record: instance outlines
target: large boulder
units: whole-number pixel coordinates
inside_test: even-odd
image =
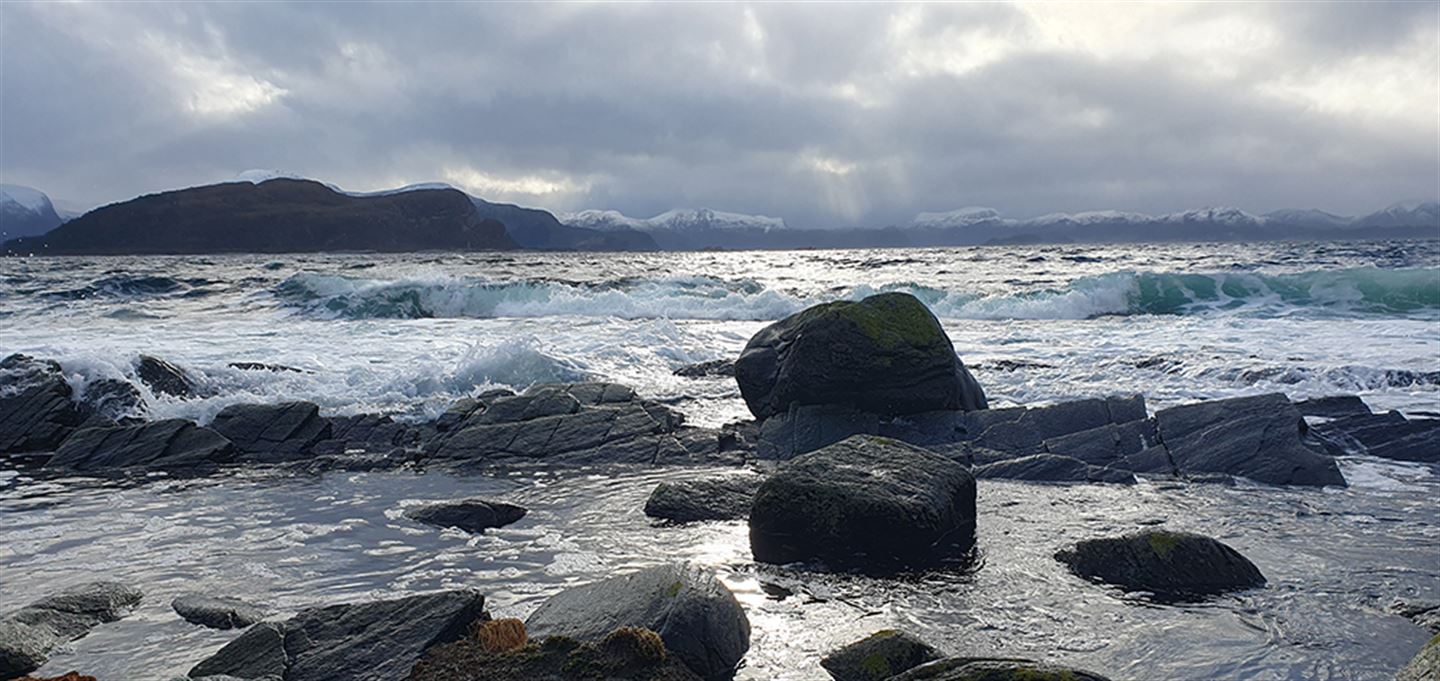
[[[187,420],[173,419],[129,426],[85,428],[75,432],[65,440],[45,465],[51,468],[64,468],[79,471],[92,471],[113,468],[141,467],[152,468],[181,468],[228,463],[235,459],[236,451],[231,442],[211,429],[200,427]]]
[[[794,404],[842,404],[884,416],[939,410],[974,410],[987,408],[985,395],[956,354],[952,343],[934,315],[916,297],[902,293],[885,293],[854,302],[842,301],[815,306],[767,326],[752,337],[735,364],[735,375],[748,408],[761,420],[786,411]]]
[[[1119,586],[1131,591],[1147,591],[1164,600],[1184,600],[1260,586],[1266,581],[1257,567],[1237,551],[1217,540],[1195,534],[1162,530],[1149,530],[1117,537],[1080,541],[1074,548],[1056,552],[1055,557],[1079,576]]]
[[[248,679],[273,675],[287,681],[392,681],[405,678],[430,647],[464,638],[473,623],[483,616],[484,597],[472,590],[462,589],[374,602],[336,605],[302,611],[289,621],[257,623],[188,672],[192,679],[216,675],[228,675]]]
[[[138,590],[120,583],[103,581],[82,584],[46,597],[0,619],[0,680],[19,677],[43,665],[53,649],[62,644],[83,637],[99,624],[117,621],[141,601],[142,593]]]
[[[331,437],[331,423],[319,415],[319,407],[313,403],[298,401],[278,404],[242,404],[230,405],[219,412],[209,427],[233,443],[241,460],[269,463],[276,463],[296,459],[310,452],[317,443]]]
[[[441,528],[456,528],[473,533],[480,533],[487,529],[502,527],[518,521],[526,515],[527,510],[519,506],[502,502],[482,499],[463,499],[454,501],[432,504],[406,511],[405,516],[415,521]]]
[[[262,609],[240,599],[196,593],[185,593],[172,600],[172,609],[185,620],[191,623],[215,629],[228,629],[248,627],[262,620],[266,614]]]
[[[701,677],[668,653],[663,642],[655,632],[639,628],[620,628],[595,641],[581,641],[566,637],[551,637],[521,645],[515,649],[499,651],[488,649],[483,641],[471,638],[435,647],[415,667],[406,681],[576,681],[580,679],[611,681],[701,681]]]
[[[27,355],[15,354],[0,360],[0,454],[51,451],[82,423],[85,416],[72,400],[72,390],[62,374],[60,365],[52,361],[38,360]]]
[[[734,476],[660,482],[652,492],[645,505],[644,512],[649,517],[676,522],[743,519],[748,516],[760,479],[752,475]]]
[[[757,562],[782,563],[818,559],[837,564],[886,565],[927,562],[963,557],[974,547],[975,513],[975,480],[962,464],[923,449],[894,440],[863,434],[790,460],[760,486],[750,513],[751,548]]]
[[[847,645],[823,657],[820,663],[835,681],[883,681],[920,665],[943,657],[939,651],[923,641],[907,633],[895,630],[881,630],[863,639]]]
[[[1306,426],[1300,414],[1286,396],[1277,393],[1204,402],[1165,409],[1156,414],[1157,431],[1179,473],[1224,473],[1276,485],[1343,486],[1347,483],[1334,460],[1305,446],[1302,440]]]
[[[1427,642],[1411,661],[1399,671],[1396,677],[1396,681],[1440,681],[1440,636],[1436,636]]]
[[[532,637],[564,636],[584,641],[601,641],[608,633],[622,627],[640,627],[659,633],[668,651],[701,677],[709,679],[729,678],[749,647],[750,626],[743,609],[730,592],[711,571],[688,564],[668,564],[562,591],[545,602],[525,623]]]
[[[1089,671],[1029,660],[958,657],[939,660],[925,664],[890,678],[889,681],[1109,681],[1106,677]]]

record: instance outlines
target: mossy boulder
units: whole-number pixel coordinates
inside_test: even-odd
[[[543,603],[525,623],[531,637],[563,636],[586,642],[600,642],[615,630],[629,627],[649,629],[660,636],[668,653],[702,677],[712,679],[729,678],[749,647],[750,625],[743,609],[730,591],[710,570],[684,563],[662,565],[562,591]]]
[[[865,638],[845,646],[822,658],[820,665],[837,681],[883,681],[919,665],[941,658],[941,653],[923,641],[907,633],[895,630],[881,630]]]
[[[1078,575],[1093,580],[1120,586],[1131,591],[1146,591],[1163,600],[1183,601],[1226,592],[1261,586],[1267,581],[1254,564],[1232,548],[1217,540],[1192,533],[1153,529],[1117,537],[1086,540],[1078,543],[1074,548],[1056,552],[1055,557]]]
[[[434,647],[411,670],[408,681],[701,681],[701,677],[678,660],[669,656],[660,638],[655,632],[640,628],[622,628],[608,634],[598,641],[587,642],[568,637],[549,637],[513,650],[498,653],[490,651],[473,638]]]
[[[750,538],[756,561],[781,564],[818,559],[837,566],[884,569],[932,563],[966,557],[974,545],[976,487],[974,478],[960,463],[912,445],[878,436],[858,435],[788,461],[761,485],[750,513]]]
[[[753,336],[735,364],[735,376],[747,405],[759,420],[785,411],[792,405],[843,404],[881,415],[897,415],[939,410],[973,410],[987,408],[984,393],[960,360],[939,321],[917,298],[905,293],[886,293],[857,301],[840,301],[814,306],[766,327]]]
[[[1034,661],[1014,659],[947,658],[916,667],[907,672],[891,677],[888,681],[1109,681],[1106,677],[1093,672]]]
[[[1440,681],[1440,636],[1436,636],[1429,641],[1405,667],[1400,670],[1396,677],[1396,681]]]

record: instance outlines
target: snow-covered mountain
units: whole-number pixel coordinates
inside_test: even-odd
[[[647,232],[666,230],[681,232],[689,232],[709,230],[754,230],[767,231],[787,228],[783,219],[766,216],[735,213],[700,208],[671,210],[649,218],[633,218],[613,210],[586,210],[573,213],[563,213],[556,215],[563,223],[575,227],[604,230],[629,229]]]
[[[996,209],[985,207],[967,207],[945,212],[923,212],[918,214],[911,224],[914,226],[932,228],[962,228],[985,224],[1009,224],[1015,221],[1004,219]]]
[[[1005,226],[1017,228],[1050,228],[1054,227],[1117,224],[1148,224],[1163,225],[1210,224],[1232,226],[1256,226],[1265,224],[1267,219],[1233,207],[1208,207],[1158,215],[1113,210],[1093,211],[1074,213],[1053,213],[1026,219],[1005,218],[996,209],[981,207],[969,207],[947,212],[921,212],[913,219],[910,226],[928,228],[966,228],[980,226]]]
[[[1323,226],[1331,228],[1341,228],[1350,226],[1355,221],[1354,217],[1338,215],[1316,209],[1282,209],[1263,214],[1267,223],[1291,225]]]
[[[1394,227],[1417,226],[1432,226],[1440,231],[1440,202],[1432,201],[1413,201],[1394,204],[1382,210],[1356,219],[1355,224],[1362,227]]]
[[[10,184],[0,184],[0,241],[13,238],[43,234],[58,226],[62,221],[49,197],[45,193],[30,187]]]

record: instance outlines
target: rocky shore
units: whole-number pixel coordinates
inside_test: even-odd
[[[733,363],[708,363],[682,375],[733,374],[754,419],[716,428],[692,427],[678,410],[613,383],[541,384],[522,391],[487,391],[459,400],[437,418],[419,422],[381,413],[330,417],[310,402],[231,405],[207,422],[148,419],[144,392],[188,400],[206,391],[182,366],[147,356],[135,363],[134,382],[99,381],[77,390],[57,362],[18,354],[0,360],[0,453],[43,474],[123,476],[153,473],[200,476],[240,467],[268,466],[298,474],[404,468],[474,474],[515,467],[607,464],[713,466],[714,475],[659,485],[645,506],[646,515],[670,523],[747,519],[754,561],[838,571],[901,572],[917,569],[973,569],[977,498],[989,478],[1061,484],[1132,484],[1140,481],[1318,487],[1347,485],[1335,458],[1355,455],[1440,464],[1440,419],[1374,412],[1358,397],[1343,395],[1297,402],[1275,393],[1201,402],[1150,412],[1142,395],[1105,395],[1044,406],[993,408],[932,313],[911,295],[885,294],[813,307],[760,330]],[[195,664],[188,678],[228,679],[724,679],[733,675],[750,646],[750,622],[734,595],[704,567],[674,563],[563,590],[522,623],[496,625],[482,594],[465,589],[307,609],[287,619],[272,619],[264,605],[215,594],[188,594],[173,603],[176,615],[201,626],[244,629],[228,646]],[[1079,537],[1055,550],[1055,560],[1100,587],[1161,602],[1198,600],[1267,585],[1259,565],[1214,538],[1159,528],[1121,537]],[[982,657],[940,650],[903,632],[882,631],[815,661],[837,680],[1104,679],[1100,674],[1040,660]],[[0,679],[17,678],[40,667],[56,648],[122,616],[143,597],[139,589],[98,581],[0,614]],[[406,512],[411,522],[478,533],[518,521],[527,510],[497,499],[461,498]],[[1436,678],[1433,641],[1405,673],[1416,679]]]

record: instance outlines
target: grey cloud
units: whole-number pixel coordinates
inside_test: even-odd
[[[1158,212],[1209,204],[1235,204],[1256,212],[1292,205],[1364,213],[1398,198],[1433,196],[1440,181],[1436,123],[1403,128],[1268,92],[1265,83],[1340,68],[1358,56],[1390,57],[1417,44],[1434,51],[1436,17],[1407,3],[1191,6],[1167,21],[1202,22],[1224,16],[1281,33],[1262,55],[1216,53],[1237,66],[1225,77],[1196,76],[1196,65],[1179,54],[1098,54],[1037,44],[1040,28],[1020,8],[1004,5],[790,5],[186,4],[53,6],[6,3],[0,29],[4,97],[0,101],[0,166],[5,181],[39,186],[61,199],[101,202],[177,186],[222,180],[249,167],[279,167],[362,189],[394,182],[437,180],[449,169],[466,168],[493,178],[571,178],[573,191],[492,197],[558,209],[613,208],[642,216],[686,205],[782,216],[795,226],[901,223],[920,211],[989,204],[1015,216],[1110,207]],[[905,60],[952,48],[980,50],[981,60],[906,73]],[[248,98],[268,102],[234,114],[196,115],[185,102],[222,106]],[[905,39],[897,43],[896,17],[909,21]]]

